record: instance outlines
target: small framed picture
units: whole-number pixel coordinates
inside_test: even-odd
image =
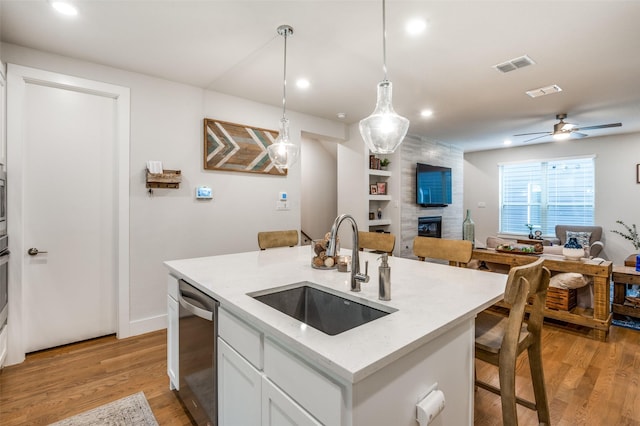
[[[377,189],[377,185],[375,184],[371,184],[370,187],[370,194],[373,195],[377,195],[378,193]]]
[[[377,194],[380,195],[386,195],[386,182],[377,182],[376,187],[377,185]]]
[[[375,218],[375,213],[373,212],[369,212],[369,220],[374,220]]]
[[[636,167],[636,179],[637,183],[640,183],[640,164],[637,164]]]

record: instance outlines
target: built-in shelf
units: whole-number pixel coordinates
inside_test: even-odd
[[[391,195],[369,195],[368,198],[371,201],[391,201]]]
[[[391,220],[389,219],[381,219],[377,220],[369,220],[368,222],[368,226],[382,226],[391,225]]]
[[[368,169],[369,175],[376,176],[384,176],[388,177],[392,176],[392,173],[390,171],[384,170],[372,169]]]

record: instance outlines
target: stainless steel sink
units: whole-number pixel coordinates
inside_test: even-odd
[[[257,300],[316,329],[329,335],[336,335],[389,314],[397,310],[384,305],[371,302],[362,298],[350,297],[307,281],[247,294]]]

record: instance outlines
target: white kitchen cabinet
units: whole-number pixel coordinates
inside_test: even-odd
[[[266,377],[263,377],[262,394],[262,426],[317,426],[322,425],[299,405],[282,391]]]
[[[246,425],[259,425],[261,421],[262,373],[255,368],[222,339],[218,337],[218,399],[219,407],[218,418],[221,426]]]
[[[6,357],[8,349],[8,327],[5,323],[4,327],[0,327],[0,368],[2,368],[4,364]]]
[[[179,331],[179,305],[177,300],[178,288],[178,280],[169,274],[168,281],[168,296],[167,337],[167,372],[170,379],[170,389],[179,389]]]

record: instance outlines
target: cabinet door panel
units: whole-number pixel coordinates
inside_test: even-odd
[[[261,410],[262,374],[219,337],[218,342],[218,392],[219,412],[218,417],[220,426],[253,425],[259,425],[261,420]]]
[[[263,377],[262,394],[262,426],[321,426],[322,424],[315,419],[294,401],[285,394],[275,385],[265,377]]]
[[[179,327],[178,323],[179,317],[179,309],[178,302],[170,296],[168,296],[168,313],[167,336],[167,372],[170,379],[170,389],[179,389],[179,373],[178,369],[179,363],[179,344],[178,333]]]

